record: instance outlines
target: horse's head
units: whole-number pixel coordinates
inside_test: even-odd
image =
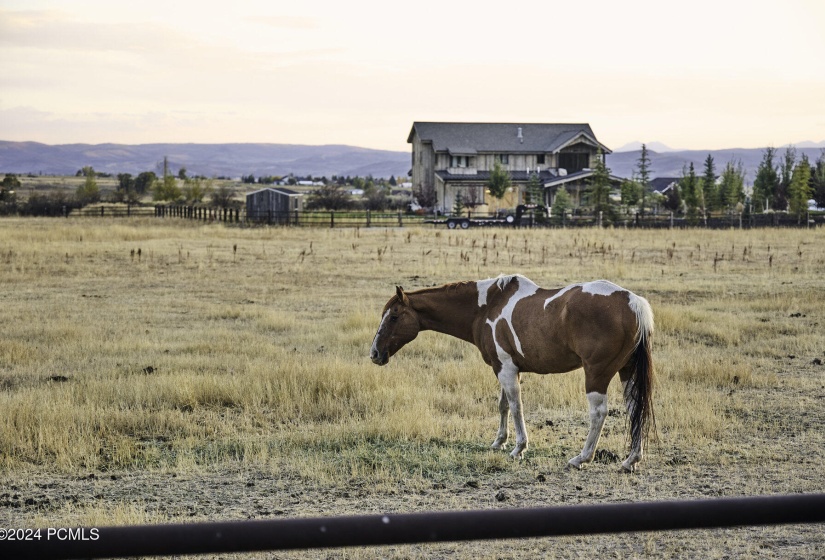
[[[401,287],[396,287],[396,294],[388,302],[384,308],[381,321],[371,347],[370,358],[376,365],[384,365],[388,363],[390,357],[394,355],[399,349],[414,339],[420,330],[419,320],[416,312],[410,305],[409,299]]]

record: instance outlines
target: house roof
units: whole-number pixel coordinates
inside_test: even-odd
[[[661,178],[656,178],[650,181],[650,187],[653,192],[658,192],[662,194],[668,191],[673,184],[679,182],[681,178],[675,177],[659,177]]]
[[[286,188],[280,187],[275,188],[273,187],[268,187],[260,189],[251,192],[246,195],[247,196],[266,191],[273,191],[290,196],[299,196],[304,194]]]
[[[546,188],[559,186],[566,183],[588,178],[594,174],[594,170],[587,169],[564,175],[555,176],[544,182]],[[609,178],[612,183],[621,183],[625,179],[611,174]]]
[[[479,171],[474,174],[452,174],[446,171],[441,170],[434,173],[445,182],[461,182],[476,183],[489,181],[490,176],[490,171]],[[518,182],[527,182],[534,172],[520,171],[509,171],[511,181]],[[546,182],[556,175],[543,169],[538,175],[540,182]]]
[[[438,122],[414,122],[408,137],[408,143],[412,142],[416,132],[422,141],[432,143],[435,152],[446,152],[464,155],[478,152],[499,153],[553,153],[580,141],[599,147],[607,154],[612,153],[607,147],[598,142],[589,124],[583,123],[574,124],[528,123],[460,123]]]

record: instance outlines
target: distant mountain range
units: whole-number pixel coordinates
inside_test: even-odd
[[[113,144],[80,144],[50,145],[33,142],[18,142],[0,141],[0,172],[27,173],[54,175],[74,174],[84,166],[91,166],[98,172],[135,174],[162,169],[163,158],[167,157],[170,168],[175,174],[182,166],[191,175],[238,177],[251,174],[255,176],[284,176],[292,173],[297,176],[362,176],[371,175],[375,177],[406,176],[411,166],[411,153],[370,149],[341,145],[325,145],[317,146],[282,144],[145,144],[135,145]]]
[[[692,162],[697,175],[702,175],[704,163],[708,155],[713,156],[716,173],[720,174],[728,162],[741,163],[745,171],[745,182],[751,185],[756,175],[756,171],[763,157],[764,148],[758,149],[689,150],[670,151],[659,153],[648,148],[648,156],[651,162],[651,178],[662,177],[680,177],[683,169]],[[607,157],[607,164],[612,174],[621,177],[632,177],[636,169],[641,153],[640,149],[629,151],[614,152]],[[798,160],[804,152],[812,163],[817,160],[825,147],[825,142],[822,146],[806,147],[801,143],[795,147]],[[778,166],[786,148],[777,148],[774,164]]]
[[[164,157],[168,158],[170,168],[174,174],[183,166],[190,175],[237,177],[251,174],[255,176],[283,176],[291,173],[297,176],[342,176],[406,177],[411,167],[411,152],[368,149],[344,145],[324,145],[318,146],[283,144],[147,144],[135,145],[113,144],[81,144],[49,145],[40,143],[0,141],[0,173],[60,175],[75,174],[81,167],[90,166],[100,172],[137,174],[144,171],[160,171]],[[746,172],[746,183],[752,183],[764,149],[688,150],[673,150],[661,143],[651,142],[646,144],[651,162],[651,177],[678,177],[684,167],[693,161],[697,174],[701,174],[707,154],[712,155],[718,172],[730,161],[741,162]],[[613,175],[627,178],[633,175],[640,153],[640,143],[631,143],[615,151],[606,159]],[[820,155],[825,143],[804,142],[796,145],[797,157],[804,152],[813,163]],[[777,149],[777,165],[785,147]]]

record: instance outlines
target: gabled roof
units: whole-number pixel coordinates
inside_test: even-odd
[[[434,122],[414,122],[408,137],[408,143],[412,142],[416,132],[422,141],[431,143],[435,152],[449,152],[455,155],[477,152],[498,153],[553,153],[580,141],[600,147],[605,154],[613,153],[607,147],[598,142],[589,124],[511,123],[456,123]]]
[[[267,187],[260,189],[247,193],[247,197],[248,196],[262,192],[267,191],[274,191],[284,195],[293,196],[300,196],[304,194],[286,188],[280,187]]]
[[[674,183],[678,183],[681,179],[677,177],[660,177],[652,180],[649,182],[652,192],[658,192],[663,194],[669,190]]]
[[[435,172],[437,176],[446,182],[457,183],[455,182],[474,183],[485,182],[489,180],[491,171],[479,171],[474,174],[452,174],[444,170],[440,170]],[[526,182],[530,180],[530,176],[535,172],[521,171],[509,171],[511,181],[516,182]],[[555,177],[555,174],[545,169],[538,173],[539,181],[543,183]]]
[[[587,169],[564,175],[556,176],[547,181],[544,182],[544,187],[548,188],[558,186],[570,182],[588,178],[592,176],[595,172],[591,169]],[[624,181],[624,179],[620,177],[610,174],[609,178],[612,183],[620,183]]]

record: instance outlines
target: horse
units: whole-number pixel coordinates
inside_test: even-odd
[[[405,345],[415,339],[420,331],[433,330],[474,344],[497,377],[501,389],[498,401],[500,423],[492,448],[503,450],[508,439],[509,416],[512,411],[516,437],[515,445],[510,454],[514,459],[521,459],[528,446],[520,388],[521,372],[534,372],[539,374],[564,373],[581,367],[584,371],[586,396],[589,406],[589,430],[581,453],[569,460],[566,469],[578,469],[592,461],[608,411],[607,387],[618,371],[630,425],[630,452],[620,467],[622,472],[634,472],[643,455],[643,442],[654,422],[652,394],[654,378],[651,343],[654,326],[653,312],[647,300],[609,281],[599,280],[573,284],[559,289],[544,289],[522,275],[503,275],[485,280],[461,282],[406,292],[399,286],[384,308],[370,351],[371,362],[382,366]]]

